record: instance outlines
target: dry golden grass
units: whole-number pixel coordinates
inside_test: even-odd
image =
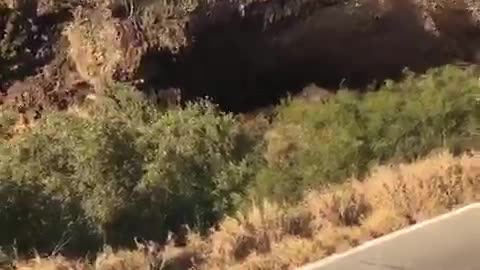
[[[69,55],[82,79],[94,87],[97,93],[114,81],[133,81],[144,57],[148,50],[155,49],[167,49],[174,51],[186,43],[186,39],[183,26],[187,20],[187,16],[171,19],[167,18],[163,13],[172,8],[165,3],[161,2],[145,7],[134,17],[126,19],[113,18],[107,0],[93,8],[89,8],[80,6],[75,9],[73,22],[65,28],[64,34],[69,42]]]
[[[133,73],[139,67],[141,59],[147,48],[146,43],[142,34],[130,21],[122,21],[111,18],[108,9],[99,8],[93,11],[79,6],[75,11],[75,19],[65,30],[65,34],[70,44],[69,49],[69,55],[75,64],[77,70],[81,77],[95,87],[96,90],[102,89],[111,82],[116,80],[123,79],[130,80]]]
[[[70,44],[69,51],[69,55],[75,64],[77,70],[81,77],[97,88],[101,87],[105,80],[111,79],[113,75],[115,65],[121,60],[121,52],[118,47],[113,41],[115,40],[115,33],[112,25],[108,25],[102,20],[101,13],[96,16],[91,16],[87,20],[84,8],[78,8],[75,13],[75,21],[64,30]]]
[[[93,270],[94,268],[80,261],[70,261],[61,256],[54,256],[47,258],[42,258],[38,257],[25,262],[22,262],[15,265],[15,268],[19,270]]]
[[[290,269],[335,253],[340,252],[369,240],[392,232],[398,229],[437,215],[447,211],[455,206],[479,200],[480,188],[480,157],[465,156],[456,158],[446,152],[442,152],[413,164],[405,164],[377,167],[365,182],[352,181],[345,185],[334,187],[330,190],[319,192],[312,192],[307,195],[302,204],[293,208],[264,202],[263,209],[254,206],[251,211],[237,219],[228,218],[221,226],[220,230],[212,234],[208,240],[210,249],[207,261],[200,269]]]
[[[445,212],[457,206],[478,200],[480,196],[480,157],[469,155],[454,157],[446,152],[440,152],[411,164],[392,165],[377,167],[365,181],[361,182],[353,180],[345,184],[332,187],[327,190],[308,193],[299,205],[284,205],[267,202],[255,205],[246,213],[226,218],[214,232],[206,239],[202,239],[196,234],[190,234],[187,249],[172,248],[162,248],[159,254],[169,257],[169,261],[176,264],[176,269],[189,269],[185,264],[181,266],[177,263],[182,260],[197,264],[194,269],[237,269],[248,270],[291,269],[319,259],[337,252],[341,252],[377,237],[390,233],[401,228]],[[73,265],[59,258],[39,260],[43,263],[24,263],[20,269],[45,270],[69,269],[78,270],[91,269],[102,270],[147,269],[148,254],[137,251],[121,251],[100,256],[116,262],[110,269],[104,265],[61,268],[65,265]],[[47,268],[56,263],[60,266],[56,268]]]

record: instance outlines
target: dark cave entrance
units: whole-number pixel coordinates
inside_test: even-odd
[[[264,17],[274,5],[284,5],[289,1],[272,1],[258,3],[247,8],[243,17],[239,15],[238,7],[226,1],[219,1],[214,7],[210,7],[209,15],[201,11],[194,13],[188,27],[189,46],[174,56],[163,53],[155,56],[149,55],[150,66],[149,83],[160,87],[156,88],[175,87],[182,89],[184,101],[208,96],[224,110],[236,113],[248,112],[277,103],[289,93],[295,94],[311,83],[334,91],[341,85],[349,88],[364,89],[374,83],[378,84],[387,79],[400,79],[403,71],[406,67],[415,72],[423,72],[429,68],[449,63],[456,59],[471,61],[474,49],[480,42],[471,38],[472,31],[480,35],[480,30],[469,27],[462,29],[439,23],[436,28],[444,32],[439,36],[427,31],[415,5],[402,1],[381,17],[370,17],[368,29],[358,23],[358,18],[337,7],[312,8],[299,17],[283,19],[264,28]],[[468,13],[448,21],[457,24],[471,19]],[[365,10],[375,9],[371,6]]]

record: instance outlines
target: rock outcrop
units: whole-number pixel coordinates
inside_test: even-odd
[[[297,93],[311,83],[333,90],[343,81],[346,87],[362,87],[387,78],[399,79],[405,66],[419,73],[429,68],[459,60],[470,63],[480,61],[480,4],[471,0],[448,1],[444,0],[221,0],[214,1],[184,0],[174,5],[161,1],[115,1],[64,0],[56,2],[49,0],[1,1],[0,16],[0,30],[6,33],[0,36],[1,85],[3,92],[8,94],[14,81],[17,89],[22,82],[31,84],[32,80],[46,93],[75,92],[78,88],[100,91],[111,82],[125,82],[134,84],[138,89],[150,92],[173,88],[180,88],[183,101],[208,95],[224,109],[237,112],[251,111],[274,103],[289,92]]]

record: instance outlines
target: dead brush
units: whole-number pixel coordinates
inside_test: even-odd
[[[19,270],[95,270],[93,267],[81,261],[72,261],[65,258],[61,256],[53,256],[45,258],[41,258],[37,255],[36,258],[26,261],[18,262],[14,264],[14,269]]]
[[[204,269],[213,269],[218,270],[222,269],[237,270],[260,270],[283,269],[293,269],[313,260],[320,255],[322,257],[324,248],[320,245],[308,239],[290,236],[283,239],[283,241],[273,244],[271,252],[263,254],[257,253],[253,253],[244,260],[227,268],[220,265],[210,268],[201,268]]]
[[[82,79],[93,85],[96,92],[101,92],[104,87],[109,85],[116,80],[130,80],[140,63],[141,57],[147,48],[145,42],[144,37],[131,21],[121,21],[110,17],[108,9],[104,7],[99,7],[95,10],[79,7],[74,11],[74,21],[65,29],[64,34],[67,38],[70,44],[69,49],[69,55]]]
[[[467,173],[474,171],[468,168],[464,162],[471,159],[464,157],[457,159],[453,158],[449,153],[444,152],[430,158],[419,161],[414,166],[408,165],[399,165],[391,168],[383,167],[379,167],[365,184],[366,195],[373,209],[385,211],[387,209],[401,215],[414,223],[441,213],[459,204],[476,199],[474,194],[478,191],[480,184],[475,182],[475,176]]]
[[[215,265],[231,265],[238,261],[246,258],[253,251],[267,252],[269,248],[269,240],[264,231],[258,231],[256,227],[251,224],[245,224],[234,218],[226,218],[220,226],[219,230],[213,233],[209,239],[210,247],[208,258],[209,262],[212,263],[209,267],[213,267]]]
[[[220,230],[211,235],[209,239],[212,247],[205,263],[201,265],[201,269],[245,269],[249,270],[290,269],[335,253],[344,251],[360,244],[423,220],[445,212],[458,205],[480,200],[480,164],[478,158],[466,155],[457,158],[446,152],[439,152],[412,164],[386,165],[377,167],[365,181],[354,181],[338,186],[334,186],[322,192],[312,192],[307,195],[302,203],[297,206],[278,206],[265,202],[263,207],[255,206],[240,219],[227,218],[220,226]],[[288,212],[287,208],[303,211],[301,229],[312,233],[303,235],[291,234],[285,221]],[[264,252],[261,248],[260,241],[268,242],[268,252]],[[242,257],[236,257],[240,248]],[[268,208],[268,211],[259,210]]]
[[[362,221],[368,214],[370,210],[370,207],[363,194],[360,190],[355,188],[354,185],[348,184],[322,193],[312,192],[307,195],[304,203],[309,211],[315,217],[315,223],[318,230],[326,222],[330,223],[336,226],[356,226],[360,225]]]
[[[152,241],[139,241],[135,238],[136,250],[121,250],[114,252],[111,247],[106,247],[102,253],[97,258],[95,262],[95,270],[153,270],[176,269],[190,269],[196,265],[201,259],[197,250],[189,246],[185,248],[176,247],[173,241],[168,241],[165,245],[161,245]],[[195,247],[194,240],[191,240],[191,246]]]
[[[154,269],[161,262],[159,258],[157,258],[158,252],[158,247],[153,244],[149,243],[146,245],[137,245],[137,250],[120,250],[115,252],[109,247],[104,248],[103,252],[98,256],[95,262],[95,270],[106,270],[141,269]]]
[[[44,109],[42,105],[38,105],[36,98],[31,95],[28,91],[22,91],[19,95],[12,97],[12,100],[10,104],[7,104],[7,108],[12,109],[18,113],[18,118],[12,130],[13,134],[19,134],[30,131],[34,125],[36,120],[40,119],[43,109]]]
[[[209,237],[209,241],[211,248],[208,259],[211,264],[208,267],[214,268],[221,265],[231,265],[249,258],[255,254],[266,254],[272,252],[273,244],[280,242],[286,237],[293,237],[304,238],[311,235],[310,226],[311,216],[300,208],[293,208],[281,204],[264,201],[261,205],[257,204],[253,204],[251,209],[246,213],[239,213],[236,218],[228,217],[220,226],[219,230],[215,232]]]
[[[45,265],[31,261],[21,264],[30,268],[18,268],[24,270],[136,270],[185,269],[218,270],[222,269],[251,270],[291,269],[335,253],[342,252],[362,243],[422,220],[443,213],[456,206],[480,200],[480,165],[478,157],[466,155],[457,158],[447,152],[441,152],[411,164],[389,165],[379,166],[363,181],[354,181],[341,185],[332,187],[322,192],[310,192],[299,205],[286,205],[266,201],[252,206],[250,210],[235,217],[227,217],[219,226],[218,230],[212,233],[206,239],[195,233],[188,233],[187,248],[175,247],[172,243],[162,246],[151,243],[139,243],[137,250],[112,252],[106,251],[100,255],[95,268],[85,265],[76,266],[72,263],[62,261],[58,258],[46,258],[47,261],[57,260],[56,265],[66,264],[65,268],[51,268],[45,261]],[[44,268],[33,268],[40,264]]]

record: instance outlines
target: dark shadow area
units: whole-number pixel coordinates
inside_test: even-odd
[[[139,65],[139,69],[136,73],[138,76],[134,79],[142,79],[145,81],[137,86],[142,90],[148,90],[150,86],[154,86],[157,89],[165,89],[171,87],[178,87],[178,83],[182,79],[177,77],[181,73],[178,71],[179,67],[177,60],[177,56],[168,50],[159,51],[155,50],[150,50],[144,54]]]
[[[2,57],[0,57],[0,92],[5,91],[11,86],[13,82],[39,73],[39,69],[52,61],[55,57],[57,48],[55,47],[61,37],[61,32],[63,24],[72,19],[72,14],[67,10],[60,10],[54,13],[48,13],[37,17],[33,15],[28,17],[23,14],[9,9],[5,8],[0,11],[0,29],[3,33],[0,44],[2,51]]]
[[[419,6],[407,1],[390,1],[390,8],[382,8],[374,1],[363,1],[363,6],[353,8],[333,1],[321,3],[272,0],[267,2],[259,2],[245,7],[222,0],[211,7],[203,7],[194,12],[187,28],[190,46],[184,49],[175,61],[167,61],[159,55],[161,64],[151,64],[149,70],[171,70],[165,73],[175,81],[174,85],[182,88],[185,99],[209,96],[225,110],[235,112],[245,112],[275,103],[288,92],[296,93],[309,83],[313,82],[322,87],[336,89],[340,83],[350,88],[364,88],[375,81],[381,82],[385,79],[400,79],[405,66],[415,72],[423,72],[429,68],[449,63],[456,59],[472,61],[475,48],[479,43],[479,31],[467,10],[453,7],[451,12],[442,10],[432,15],[437,30],[428,29],[427,20]],[[163,78],[151,83],[165,86]],[[155,57],[149,57],[149,61],[154,61]]]
[[[57,199],[51,197],[42,192],[39,187],[25,186],[21,186],[7,181],[0,186],[0,198],[2,201],[2,215],[0,218],[0,228],[3,232],[0,236],[0,245],[4,251],[9,253],[15,251],[22,255],[36,255],[33,253],[38,251],[40,255],[48,255],[56,252],[61,251],[64,256],[69,256],[74,257],[83,256],[89,251],[98,251],[102,244],[99,236],[95,234],[92,227],[85,219],[85,214],[81,209],[78,201],[74,201],[70,203]]]

